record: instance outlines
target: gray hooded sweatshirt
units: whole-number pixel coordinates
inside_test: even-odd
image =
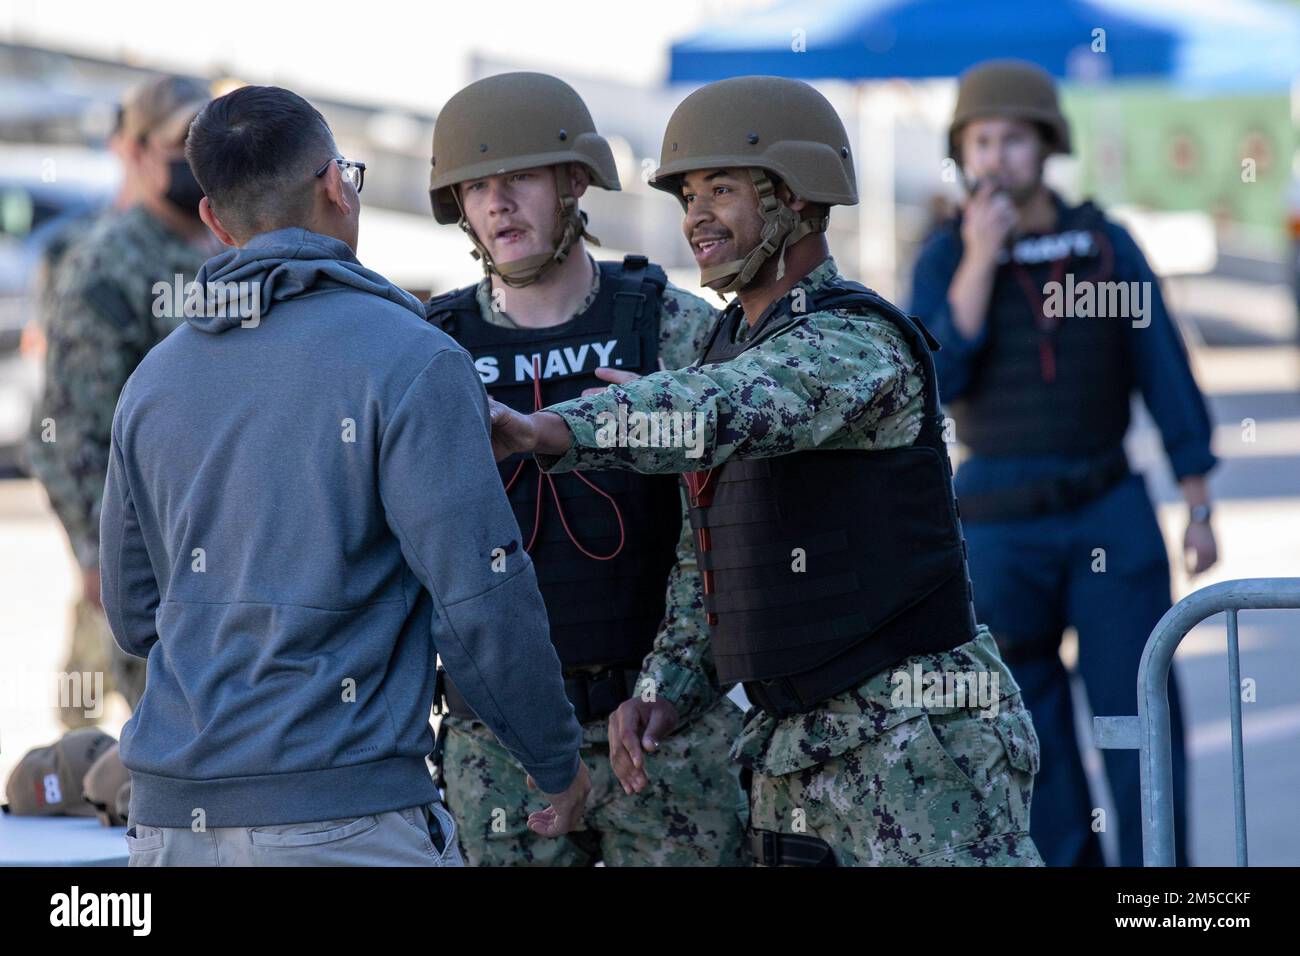
[[[260,315],[245,317],[233,308],[203,309],[152,350],[129,379],[116,410],[101,525],[103,602],[117,644],[147,662],[146,694],[121,735],[121,756],[133,775],[132,821],[163,827],[191,826],[201,809],[206,826],[251,826],[338,819],[418,805],[438,798],[427,767],[436,653],[476,712],[547,792],[562,791],[576,775],[581,732],[565,693],[542,599],[491,453],[486,393],[466,351],[425,321],[419,301],[361,265],[342,241],[296,228],[268,232],[205,263],[197,282],[242,282],[246,306],[260,299]]]

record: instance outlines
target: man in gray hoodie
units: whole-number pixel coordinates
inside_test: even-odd
[[[578,755],[581,733],[564,690],[542,599],[492,458],[485,391],[466,351],[424,320],[421,303],[357,261],[355,254],[364,166],[341,158],[324,118],[301,97],[274,87],[245,87],[211,102],[193,121],[186,156],[205,192],[202,219],[232,249],[206,262],[192,288],[155,286],[156,309],[182,309],[187,321],[148,354],[127,383],[117,407],[101,524],[103,601],[115,638],[125,651],[147,659],[147,691],[121,737],[121,755],[133,778],[128,838],[132,865],[459,864],[453,820],[440,803],[428,769],[436,653],[469,701],[551,801],[529,821],[538,833],[557,837],[580,822],[590,782]]]

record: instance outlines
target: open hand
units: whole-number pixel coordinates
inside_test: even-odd
[[[580,760],[577,774],[567,789],[558,794],[545,794],[550,804],[545,808],[530,814],[527,821],[530,829],[542,836],[549,837],[560,837],[576,828],[582,821],[591,787],[590,775],[585,762]],[[536,789],[536,783],[530,776],[527,781],[530,788]]]

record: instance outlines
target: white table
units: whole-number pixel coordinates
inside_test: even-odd
[[[126,827],[105,827],[94,817],[27,817],[0,813],[0,866],[127,866],[129,855],[125,840]]]

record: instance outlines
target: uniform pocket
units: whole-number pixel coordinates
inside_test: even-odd
[[[994,720],[993,725],[1006,751],[1008,760],[1012,767],[1033,776],[1039,771],[1041,754],[1039,740],[1029,711],[1021,705],[1012,710],[1001,713]]]
[[[378,818],[373,815],[319,822],[258,827],[250,830],[249,838],[254,845],[266,847],[293,847],[316,846],[326,844],[368,832],[378,826]]]
[[[994,728],[1005,752],[1009,767],[1003,783],[1014,829],[1027,833],[1030,825],[1034,776],[1040,768],[1040,745],[1029,710],[1017,701],[1015,707],[1000,714],[994,719]]]
[[[971,712],[960,711],[943,715],[923,713],[914,719],[915,735],[913,744],[917,749],[914,759],[923,772],[939,773],[975,792],[982,794],[984,787],[976,778],[984,762],[989,746],[985,721]]]
[[[732,749],[733,758],[751,762],[754,771],[771,776],[782,776],[819,765],[878,740],[906,740],[912,723],[925,713],[921,708],[908,706],[898,707],[872,703],[868,709],[851,712],[836,711],[820,707],[806,713],[778,720],[769,717],[756,708],[752,709]]]

